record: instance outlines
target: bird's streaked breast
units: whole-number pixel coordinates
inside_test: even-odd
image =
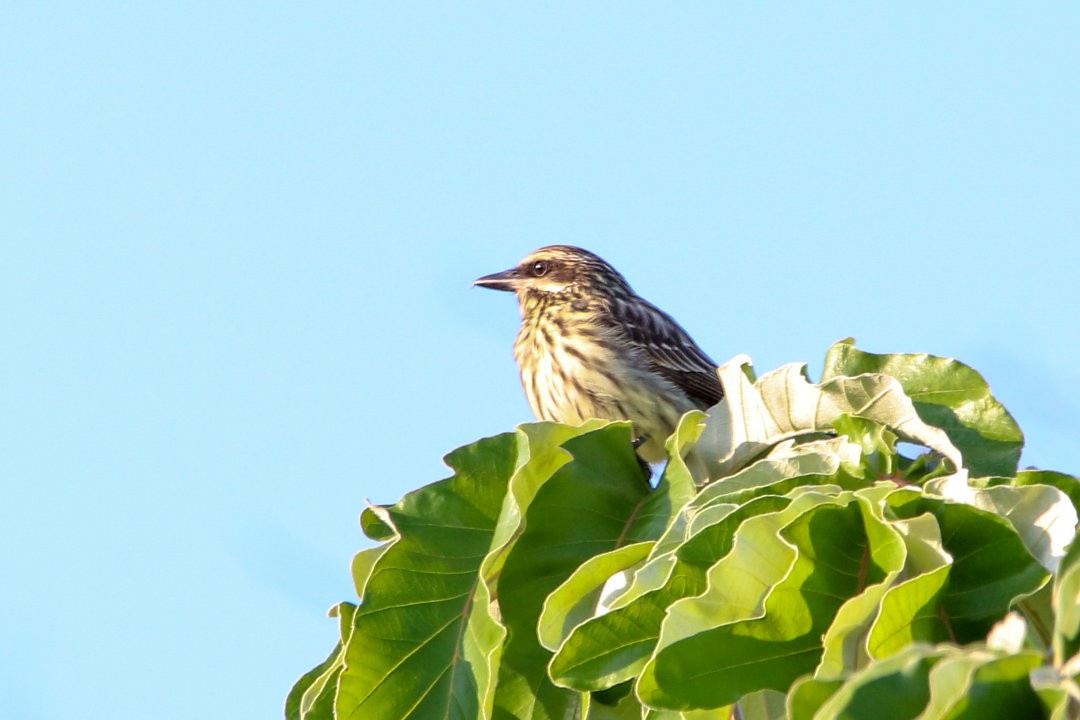
[[[625,352],[628,346],[618,336],[615,327],[594,322],[584,315],[568,313],[555,318],[551,312],[539,312],[525,318],[515,344],[515,357],[520,367],[523,387],[532,410],[539,419],[577,425],[591,418],[632,421],[638,435],[646,435],[649,439],[642,449],[643,457],[651,461],[663,460],[663,441],[673,430],[682,413],[695,406],[675,385],[650,370],[639,355]]]

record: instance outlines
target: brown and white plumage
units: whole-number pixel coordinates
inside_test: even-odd
[[[665,459],[663,442],[674,429],[680,416],[689,409],[711,407],[724,396],[714,363],[670,316],[635,294],[622,276],[610,265],[590,251],[571,246],[558,245],[537,249],[513,269],[480,278],[474,284],[517,293],[523,319],[514,348],[528,402],[539,419],[578,424],[590,418],[630,421],[642,443],[638,452],[651,463]]]

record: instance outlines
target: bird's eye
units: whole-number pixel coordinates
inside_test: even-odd
[[[536,261],[531,267],[532,274],[536,277],[542,277],[549,271],[550,267],[548,262],[544,261]]]

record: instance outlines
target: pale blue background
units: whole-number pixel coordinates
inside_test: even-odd
[[[982,371],[1029,435],[1025,463],[1080,473],[1080,331],[1077,324],[1080,221],[1080,11],[1075,3],[980,6],[952,3],[872,9],[863,3],[545,4],[543,10],[506,4],[222,3],[9,3],[0,13],[0,177],[2,346],[0,696],[11,718],[274,718],[292,682],[331,650],[337,629],[324,610],[353,595],[347,565],[364,541],[355,522],[366,498],[382,503],[445,475],[444,452],[529,419],[510,353],[518,313],[511,297],[469,287],[472,278],[513,265],[533,247],[558,242],[586,245],[614,263],[640,292],[676,316],[718,361],[749,352],[760,371],[804,359],[817,374],[829,343],[852,334],[869,351],[924,351],[959,357]]]

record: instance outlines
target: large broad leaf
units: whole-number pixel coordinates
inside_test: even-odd
[[[762,689],[785,690],[797,677],[814,669],[821,655],[822,638],[844,599],[857,592],[863,556],[870,551],[858,505],[848,492],[833,496],[808,492],[800,495],[782,512],[750,518],[739,527],[731,552],[708,571],[708,589],[700,596],[675,602],[668,611],[655,654],[646,665],[638,683],[638,695],[649,705],[676,709],[720,707],[736,701],[743,695]]]
[[[628,587],[594,617],[582,620],[581,599],[604,583],[615,568],[627,569],[640,563],[639,551],[618,551],[594,558],[548,599],[542,621],[547,647],[557,650],[549,670],[557,683],[583,690],[603,689],[637,676],[656,645],[668,607],[677,600],[703,592],[706,573],[711,566],[730,552],[736,529],[748,518],[783,510],[792,500],[775,494],[832,479],[846,460],[857,460],[857,448],[838,439],[810,443],[783,455],[764,459],[736,474],[711,485],[683,508],[641,566],[635,571]]]
[[[1013,485],[1008,478],[989,478],[986,487],[975,487],[970,485],[962,472],[954,476],[947,476],[933,479],[924,486],[928,493],[935,494],[983,509],[1005,518],[1019,535],[1032,555],[1048,570],[1053,572],[1076,536],[1077,518],[1076,508],[1065,492],[1052,485],[1026,482]]]
[[[866,373],[881,373],[897,379],[923,421],[945,431],[964,457],[964,465],[974,477],[1016,474],[1023,442],[1023,435],[1011,415],[992,395],[988,384],[977,371],[953,359],[923,354],[870,354],[855,348],[853,340],[847,339],[832,346],[827,354],[822,379],[823,383],[841,376],[854,376]]]
[[[548,596],[545,601],[539,622],[538,633],[541,644],[551,651],[556,651],[569,634],[580,624],[596,616],[602,615],[609,611],[610,597],[626,583],[634,567],[643,563],[652,547],[652,542],[641,542],[624,546],[606,553],[594,556],[580,565],[567,580]]]
[[[675,433],[668,439],[667,446],[671,458],[656,489],[648,495],[632,517],[623,542],[629,543],[607,553],[594,556],[582,564],[565,583],[549,595],[544,604],[539,624],[539,639],[548,650],[556,651],[577,626],[594,617],[602,616],[611,610],[611,603],[629,583],[633,568],[643,562],[654,545],[653,541],[671,524],[675,516],[696,492],[694,481],[684,457],[701,433],[705,413],[693,411],[684,415]],[[552,670],[553,676],[559,684],[584,690],[598,690],[611,687],[633,675],[624,673],[608,673],[605,680],[573,684],[557,670]],[[602,640],[605,654],[618,655],[627,653],[636,656],[643,652],[647,655],[652,646],[639,652],[628,650],[636,644],[627,635],[610,646],[610,636]]]
[[[1040,654],[1033,652],[1022,652],[1011,655],[977,646],[968,648],[914,644],[890,657],[854,674],[846,682],[803,679],[789,696],[788,708],[790,720],[809,720],[813,718],[872,718],[884,720],[912,720],[917,717],[932,720],[959,718],[1042,718],[1042,703],[1031,686],[1029,675],[1041,662]]]
[[[910,648],[883,661],[875,663],[857,673],[849,681],[804,679],[797,683],[788,696],[788,715],[791,720],[810,720],[814,718],[873,718],[877,720],[913,720],[929,701],[929,671],[939,658],[926,656],[926,651]]]
[[[522,516],[522,532],[505,557],[498,579],[496,592],[502,620],[509,632],[501,657],[493,717],[563,718],[578,711],[581,695],[553,685],[544,672],[551,654],[539,641],[537,628],[544,599],[583,563],[598,554],[625,546],[629,529],[651,493],[632,447],[628,423],[606,424],[561,443],[566,460],[535,493]]]
[[[342,602],[330,610],[330,616],[339,618],[340,640],[325,661],[301,677],[293,687],[286,701],[285,712],[286,720],[334,720],[334,706],[337,693],[337,684],[344,666],[344,648],[351,634],[355,605]]]
[[[487,657],[502,640],[502,630],[490,615],[482,584],[478,580],[480,561],[488,552],[516,456],[514,434],[503,434],[455,451],[445,459],[456,475],[408,494],[395,506],[370,508],[364,513],[362,526],[379,540],[392,531],[391,545],[370,565],[360,564],[368,578],[363,585],[363,601],[355,612],[352,632],[345,649],[345,668],[338,681],[335,718],[477,718],[485,692],[493,680]]]
[[[943,430],[923,421],[898,379],[882,373],[859,373],[854,376],[831,376],[819,386],[808,381],[805,364],[790,364],[750,381],[749,358],[740,356],[720,367],[718,371],[726,391],[725,400],[710,410],[710,415],[695,451],[706,462],[709,478],[714,480],[731,474],[786,440],[807,436],[837,433],[836,425],[854,417],[880,424],[906,440],[929,447],[959,466],[962,461],[960,452]]]
[[[662,586],[643,592],[639,586],[633,595],[618,598],[621,604],[574,627],[558,647],[550,666],[551,675],[559,684],[583,690],[599,690],[636,677],[655,648],[667,608],[677,600],[699,593],[706,588],[705,573],[711,563],[689,553],[685,559],[675,554]],[[786,501],[778,498],[765,498],[750,503],[708,529],[731,538],[737,524],[756,514],[774,511],[786,505]],[[559,606],[549,603],[549,610],[556,612]],[[721,557],[726,551],[719,550]]]
[[[651,706],[678,709],[724,706],[755,690],[785,690],[801,675],[816,669],[823,682],[865,667],[920,641],[980,641],[1012,605],[1039,589],[1048,577],[1010,523],[993,513],[886,483],[853,493],[799,488],[791,493],[792,503],[778,512],[749,518],[735,527],[732,550],[709,568],[703,593],[672,602],[662,620],[660,638],[638,681],[638,695]],[[688,556],[689,541],[680,546],[680,556]],[[736,516],[738,508],[726,511],[724,518]]]
[[[683,513],[698,522],[698,517],[707,516],[707,507],[716,504],[741,503],[753,498],[765,495],[782,495],[797,487],[815,484],[832,484],[844,486],[863,487],[867,484],[864,479],[851,476],[847,470],[861,462],[861,448],[844,438],[829,438],[796,445],[785,443],[773,449],[768,456],[733,474],[720,478],[706,487],[684,507]],[[659,542],[663,547],[671,529]]]
[[[887,497],[891,490],[884,484],[855,494],[861,504],[864,525],[870,551],[862,556],[859,572],[858,592],[840,607],[823,640],[823,653],[816,672],[817,677],[837,677],[863,667],[872,661],[867,644],[868,635],[879,615],[884,597],[904,569],[908,554],[905,544],[906,534],[898,524],[890,522],[884,513]]]
[[[1027,469],[1019,471],[1014,479],[1000,478],[994,479],[996,485],[1011,480],[1014,485],[1020,486],[1039,485],[1046,485],[1057,488],[1067,495],[1076,509],[1080,510],[1080,478],[1063,473],[1041,470]]]
[[[628,541],[654,540],[660,537],[684,507],[698,493],[692,469],[687,465],[687,460],[705,427],[706,413],[696,410],[684,414],[672,436],[667,440],[666,447],[670,458],[655,491],[651,493],[633,520],[627,534]],[[698,459],[690,458],[696,464]]]
[[[924,495],[896,494],[890,498],[892,509],[902,518],[913,518],[926,513],[936,518],[944,550],[953,558],[947,567],[947,582],[934,576],[930,587],[918,587],[914,596],[904,603],[917,603],[920,609],[916,613],[904,612],[923,625],[921,630],[911,632],[911,639],[967,643],[983,639],[997,620],[1004,616],[1015,601],[1039,589],[1049,579],[1049,574],[1026,549],[1022,540],[1008,522],[996,514],[970,506]],[[871,636],[871,646],[895,634],[897,629],[882,627]],[[887,644],[877,652],[887,654],[892,651]],[[897,587],[895,593],[910,592],[905,588]]]
[[[497,578],[507,556],[525,530],[525,515],[536,494],[555,473],[573,459],[561,446],[569,440],[608,424],[600,421],[592,421],[579,427],[547,422],[519,425],[516,441],[517,453],[515,466],[500,512],[489,552],[483,561],[482,573],[485,578]]]
[[[1080,543],[1074,543],[1065,557],[1059,568],[1053,591],[1053,602],[1057,620],[1055,630],[1054,643],[1055,660],[1057,665],[1063,666],[1080,652]]]
[[[740,355],[721,365],[718,372],[725,391],[724,401],[710,409],[705,430],[698,442],[697,454],[704,460],[709,479],[715,479],[731,473],[746,465],[772,447],[786,439],[817,432],[816,403],[819,391],[805,379],[804,366],[791,364],[754,381],[750,358],[745,355]]]

